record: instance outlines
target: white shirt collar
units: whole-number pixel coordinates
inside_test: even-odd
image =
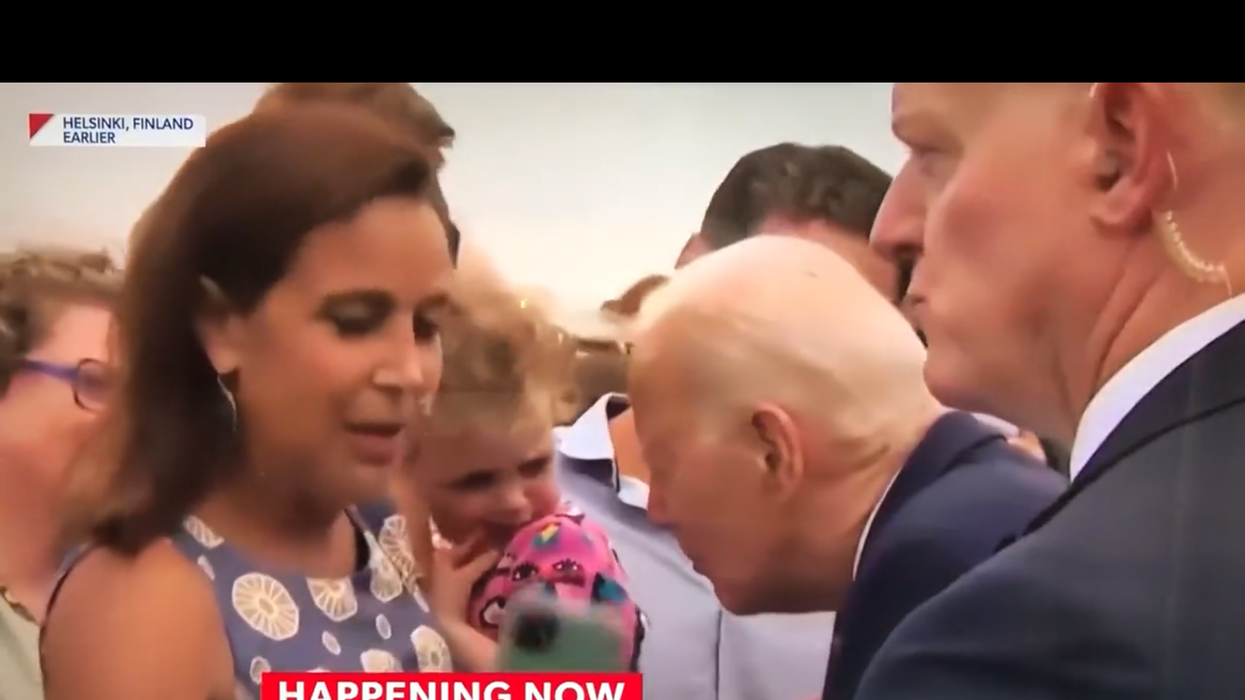
[[[609,428],[609,410],[611,402],[618,401],[626,403],[626,397],[621,394],[607,394],[599,399],[589,408],[571,425],[556,427],[554,431],[558,452],[573,459],[587,461],[614,460],[614,453]]]
[[[1211,343],[1245,320],[1245,294],[1225,301],[1173,328],[1133,358],[1106,382],[1090,401],[1081,417],[1072,445],[1070,459],[1070,476],[1074,479],[1109,436],[1133,408],[1168,375]]]
[[[649,485],[640,480],[620,474],[615,459],[615,453],[609,429],[612,408],[621,405],[625,407],[628,402],[624,394],[607,394],[599,399],[572,424],[555,428],[554,433],[558,452],[569,459],[587,462],[608,462],[610,469],[610,479],[621,501],[634,507],[646,510],[649,496]]]
[[[903,467],[895,471],[874,506],[866,522],[857,545],[852,571],[852,578],[855,579],[856,575],[867,539],[874,521],[882,504],[889,493]]]

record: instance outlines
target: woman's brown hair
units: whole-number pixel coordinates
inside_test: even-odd
[[[110,437],[99,466],[76,469],[69,512],[69,537],[87,537],[104,546],[132,555],[160,536],[171,533],[213,488],[241,468],[233,419],[219,379],[199,342],[194,323],[213,304],[222,303],[231,313],[252,313],[285,272],[309,232],[325,224],[348,220],[373,199],[392,196],[425,199],[434,170],[420,148],[365,112],[334,106],[309,106],[296,109],[263,110],[219,130],[184,163],[155,204],[144,214],[141,235],[134,238],[117,315],[117,341],[123,372],[104,434]]]
[[[267,90],[256,105],[256,110],[297,105],[331,103],[356,106],[366,110],[418,141],[429,150],[429,158],[439,167],[443,162],[442,149],[452,146],[456,133],[427,98],[422,95],[409,83],[276,83]]]
[[[444,150],[451,147],[457,134],[445,120],[430,101],[413,88],[410,83],[276,83],[266,91],[255,106],[256,111],[321,104],[333,104],[355,107],[366,111],[387,123],[399,133],[415,140],[438,169],[445,164]],[[457,259],[461,235],[450,217],[448,206],[439,182],[435,180],[429,186],[428,197],[440,215],[446,227],[452,261]]]

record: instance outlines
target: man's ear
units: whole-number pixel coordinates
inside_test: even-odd
[[[1155,83],[1096,83],[1089,97],[1092,111],[1090,133],[1096,142],[1093,154],[1092,172],[1094,183],[1099,192],[1093,212],[1094,218],[1108,228],[1138,234],[1148,231],[1154,212],[1173,205],[1170,200],[1176,186],[1167,137],[1167,128],[1172,118],[1161,88]]]
[[[211,364],[218,375],[228,375],[237,370],[240,360],[241,317],[232,311],[232,307],[227,298],[216,284],[207,278],[200,278],[202,290],[202,299],[194,321],[196,334]]]
[[[762,404],[753,411],[749,422],[756,439],[760,465],[764,472],[763,480],[766,484],[784,497],[792,494],[802,485],[805,465],[797,426],[788,412],[774,404]]]

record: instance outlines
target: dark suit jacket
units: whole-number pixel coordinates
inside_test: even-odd
[[[1056,441],[1043,438],[1040,442],[1045,455],[1047,464],[1056,471],[1066,476],[1069,474],[1070,451]]]
[[[1245,697],[1245,442],[1245,327],[1244,323],[1208,346],[1159,383],[1126,417],[1091,458],[1066,495],[1035,521],[1026,535],[909,617],[884,645],[864,679],[858,697],[867,700],[1223,700]]]
[[[951,412],[938,419],[909,458],[882,501],[865,541],[856,578],[836,619],[833,644],[823,696],[827,700],[849,700],[854,695],[861,676],[880,645],[906,615],[995,552],[1004,537],[1017,534],[1066,489],[1067,481],[1037,460],[1008,445],[1003,437],[968,413]]]

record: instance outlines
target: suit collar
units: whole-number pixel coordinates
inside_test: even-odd
[[[1089,459],[1082,471],[1087,478],[1112,466],[1142,446],[1166,433],[1245,398],[1245,323],[1238,323],[1177,367],[1157,384],[1124,418]]]
[[[871,535],[884,529],[887,522],[897,514],[907,502],[962,462],[964,455],[991,441],[1001,441],[1005,438],[996,430],[985,425],[971,414],[952,410],[940,416],[930,427],[907,459],[878,507],[869,532],[866,533],[861,558],[862,565],[868,553]]]
[[[585,411],[572,425],[553,428],[558,452],[575,460],[588,461],[614,461],[614,451],[609,429],[609,421],[616,416],[629,408],[626,396],[619,394],[606,394]]]
[[[1245,295],[1229,299],[1176,326],[1140,352],[1116,372],[1093,397],[1087,406],[1078,425],[1070,457],[1070,473],[1073,479],[1099,450],[1115,428],[1119,426],[1132,409],[1166,377],[1178,367],[1245,319]]]
[[[1245,322],[1238,324],[1181,364],[1159,382],[1124,418],[1109,434],[1090,458],[1069,489],[1031,523],[1025,532],[1031,533],[1053,518],[1077,495],[1133,453],[1166,434],[1245,400]]]
[[[599,482],[609,484],[624,504],[643,510],[647,509],[649,490],[647,483],[621,474],[616,463],[614,446],[610,431],[610,421],[630,408],[625,394],[607,394],[595,403],[572,425],[554,428],[554,436],[561,464]]]

